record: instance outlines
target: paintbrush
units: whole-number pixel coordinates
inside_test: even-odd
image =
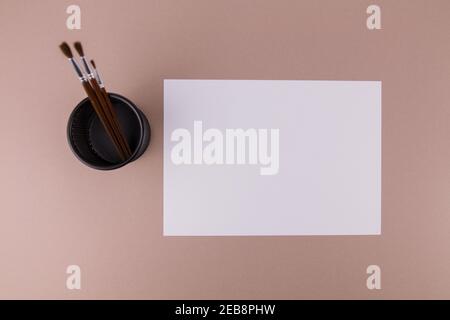
[[[91,65],[93,68],[93,72],[96,79],[105,98],[105,99],[108,104],[109,108],[112,112],[113,118],[119,127],[120,129],[120,124],[115,110],[112,104],[107,91],[106,90],[104,83],[99,73],[95,63],[94,60],[90,60]],[[132,153],[128,143],[126,139],[125,140],[124,138],[125,146],[130,154]]]
[[[63,53],[68,59],[72,65],[87,95],[89,99],[94,110],[98,116],[104,128],[114,145],[123,162],[126,158],[126,157],[120,146],[119,142],[115,136],[112,128],[108,122],[106,117],[102,109],[99,101],[96,94],[91,87],[86,76],[84,74],[78,64],[74,58],[71,50],[69,46],[65,41],[59,47]]]
[[[91,84],[92,88],[95,93],[106,116],[107,120],[113,129],[114,133],[118,139],[120,147],[128,159],[131,155],[131,152],[127,142],[123,135],[123,134],[108,95],[103,92],[85,56],[83,48],[80,42],[75,42],[74,46],[79,55],[84,67],[85,71],[87,74],[89,83]]]

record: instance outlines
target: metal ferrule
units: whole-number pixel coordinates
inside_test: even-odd
[[[101,88],[104,88],[104,84],[97,70],[97,69],[94,68],[94,74],[96,79],[98,83]]]
[[[93,79],[95,78],[94,74],[91,69],[88,62],[87,61],[83,55],[81,58],[81,60],[82,62],[86,73],[88,78],[89,79]]]
[[[86,76],[83,73],[80,67],[74,58],[69,58],[68,60],[70,61],[74,68],[80,81],[84,81],[86,80]]]

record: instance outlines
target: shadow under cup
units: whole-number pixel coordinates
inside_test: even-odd
[[[101,122],[87,97],[76,106],[69,118],[67,129],[67,134],[70,147],[79,160],[90,167],[101,170],[112,170],[123,166],[137,159],[145,152],[150,140],[150,125],[145,115],[140,111],[136,105],[124,97],[110,92],[109,96],[125,138],[127,140],[132,152],[131,157],[123,161],[119,156],[113,143],[110,139]]]

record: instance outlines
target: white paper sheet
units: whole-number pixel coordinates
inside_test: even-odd
[[[375,235],[381,233],[381,81],[297,81],[265,80],[164,80],[164,236],[316,235]]]

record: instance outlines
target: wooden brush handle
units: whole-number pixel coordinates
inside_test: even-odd
[[[128,145],[125,139],[118,123],[114,118],[112,107],[113,106],[106,101],[110,100],[106,98],[96,80],[97,79],[90,79],[89,81],[100,103],[100,105],[106,117],[107,121],[112,128],[115,135],[119,143],[121,148],[124,152],[124,153],[127,158],[131,157],[131,152],[127,146]]]
[[[119,129],[123,136],[123,132],[121,129],[120,124],[118,120],[117,114],[113,106],[109,96],[105,88],[103,87],[102,86],[101,91],[103,94],[107,103],[113,119],[116,125]],[[131,157],[132,152],[127,140],[126,139],[124,135],[123,138],[125,146],[125,147],[127,151],[130,155]]]
[[[108,122],[95,93],[87,81],[82,81],[82,85],[90,101],[93,108],[101,122],[104,128],[114,145],[122,161],[125,161],[127,158],[124,151],[121,147],[119,142],[111,126]]]

